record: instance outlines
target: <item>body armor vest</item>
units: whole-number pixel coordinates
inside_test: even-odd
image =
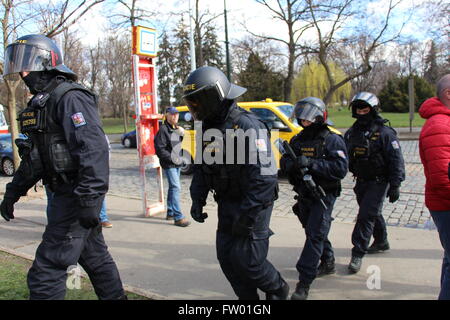
[[[234,144],[234,155],[233,164],[226,164],[227,157],[226,152],[226,141],[231,141],[230,137],[230,133],[238,129],[237,122],[242,115],[249,112],[241,108],[231,106],[233,108],[227,118],[227,120],[219,129],[222,136],[216,137],[210,142],[203,142],[203,154],[204,158],[208,157],[213,158],[219,151],[223,156],[223,160],[221,164],[216,163],[210,164],[206,164],[203,160],[202,169],[206,181],[210,189],[214,190],[214,196],[216,201],[222,198],[239,200],[242,196],[243,192],[247,187],[248,182],[247,177],[243,176],[241,172],[243,162],[238,162],[237,146],[238,146],[235,135],[232,136]],[[233,131],[228,130],[233,128]]]
[[[78,167],[70,155],[66,139],[62,128],[54,119],[56,108],[61,98],[68,92],[72,90],[80,90],[86,92],[95,98],[95,95],[82,86],[71,81],[62,81],[58,78],[53,80],[45,92],[38,93],[29,101],[26,109],[19,114],[19,120],[21,132],[29,137],[31,141],[31,161],[34,174],[41,174],[45,184],[52,186],[59,183],[68,183],[77,176]]]
[[[331,134],[328,128],[324,128],[324,129],[320,131],[318,135],[312,139],[305,139],[301,131],[298,137],[298,139],[295,143],[295,151],[300,153],[298,155],[303,155],[309,158],[316,159],[323,159],[326,157],[325,150],[325,141],[329,134]],[[326,192],[339,191],[340,193],[341,185],[340,180],[333,180],[327,179],[313,175],[313,178],[316,184],[320,185]],[[304,183],[301,180],[300,183]]]
[[[363,179],[372,180],[379,178],[385,178],[387,174],[386,162],[383,156],[382,144],[379,142],[380,136],[379,124],[373,123],[368,131],[357,130],[351,128],[348,136],[349,150],[349,168],[355,177]]]

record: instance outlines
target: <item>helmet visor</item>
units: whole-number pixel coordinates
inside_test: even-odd
[[[4,68],[3,77],[10,78],[7,76],[17,73],[25,71],[41,71],[45,70],[45,66],[51,61],[51,52],[32,46],[24,44],[15,44],[7,46],[5,53]]]
[[[202,121],[206,119],[212,115],[219,107],[222,101],[222,97],[215,85],[205,87],[183,97],[195,121]]]
[[[294,110],[293,115],[294,119],[295,117],[300,123],[300,120],[306,120],[311,122],[315,122],[317,117],[322,116],[323,118],[323,113],[315,106],[311,104],[303,104],[301,105],[297,105]]]

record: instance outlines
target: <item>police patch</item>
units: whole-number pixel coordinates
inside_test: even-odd
[[[256,139],[255,142],[257,150],[261,152],[267,152],[267,148],[266,141],[263,139]]]
[[[399,149],[400,147],[398,142],[397,141],[393,141],[392,143],[392,147],[395,149]]]
[[[346,157],[344,151],[340,150],[337,151],[338,156],[344,159],[346,159]]]
[[[75,127],[80,127],[87,124],[82,113],[80,112],[77,113],[72,115],[71,118],[73,123]]]

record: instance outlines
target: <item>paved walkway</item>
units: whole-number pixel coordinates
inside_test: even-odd
[[[143,218],[141,201],[117,196],[107,196],[108,212],[114,225],[112,229],[104,229],[104,234],[111,253],[117,263],[123,282],[156,299],[191,299],[195,300],[210,299],[235,299],[232,289],[223,275],[216,259],[215,246],[215,233],[217,218],[212,204],[209,217],[204,224],[194,223],[186,228],[177,227],[164,219],[165,214],[158,217]],[[440,245],[436,231],[431,230],[395,227],[388,227],[391,250],[383,254],[369,255],[364,259],[361,271],[355,275],[348,275],[346,269],[350,258],[352,223],[334,222],[330,234],[330,239],[334,246],[337,266],[337,274],[318,279],[314,283],[310,292],[310,299],[436,299],[439,291],[439,279],[443,251]],[[46,199],[42,191],[40,197],[19,202],[16,206],[16,218],[10,222],[0,221],[0,232],[1,246],[24,255],[33,256],[38,245],[46,223],[45,212]],[[276,216],[272,218],[271,227],[275,234],[271,239],[269,255],[270,260],[287,280],[291,288],[291,294],[297,280],[295,265],[305,240],[304,232],[295,216]],[[183,203],[183,212],[188,212],[189,207]]]
[[[216,205],[210,196],[206,209],[210,217],[204,224],[194,223],[187,228],[178,228],[161,217],[143,218],[140,183],[136,150],[126,149],[117,144],[113,144],[111,163],[110,190],[107,197],[108,213],[114,225],[113,229],[105,229],[104,233],[111,252],[117,263],[124,283],[143,290],[149,296],[159,299],[235,299],[234,294],[219,268],[215,253]],[[310,299],[435,299],[438,293],[441,262],[443,252],[436,231],[427,229],[432,225],[423,199],[424,177],[418,154],[417,140],[403,139],[407,134],[400,133],[402,150],[406,161],[407,178],[402,187],[400,200],[394,204],[385,203],[383,213],[387,222],[391,251],[378,255],[369,255],[365,258],[360,274],[348,276],[346,269],[350,256],[351,242],[350,238],[357,211],[357,204],[352,190],[354,183],[350,175],[344,179],[342,196],[337,200],[333,214],[335,220],[332,227],[330,237],[336,252],[337,274],[316,280],[310,292]],[[280,197],[275,206],[271,226],[275,234],[271,239],[269,258],[289,282],[292,291],[297,280],[296,263],[305,239],[304,232],[291,210],[294,200],[290,185],[280,179]],[[26,256],[33,257],[46,223],[45,212],[46,199],[41,187],[37,193],[33,191],[16,205],[16,219],[10,223],[0,220],[0,247]],[[182,176],[182,211],[188,214],[190,207],[189,188],[191,177]],[[369,290],[366,282],[377,284],[370,275],[380,274],[381,288]],[[4,192],[5,184],[12,178],[0,176],[0,194]],[[154,175],[149,174],[149,183],[154,184]],[[417,131],[412,133],[417,138]]]

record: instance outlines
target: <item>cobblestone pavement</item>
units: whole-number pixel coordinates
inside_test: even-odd
[[[383,214],[388,225],[421,228],[427,227],[430,217],[429,212],[424,203],[424,190],[425,180],[418,150],[418,141],[400,141],[406,164],[406,181],[402,184],[400,199],[393,205],[386,200],[383,209]],[[113,143],[111,152],[110,175],[110,188],[109,193],[131,198],[142,198],[141,183],[136,149],[125,149],[119,144]],[[354,184],[352,176],[348,174],[342,183],[343,189],[341,195],[337,200],[333,212],[333,217],[337,221],[353,223],[357,214],[358,208],[352,188]],[[285,216],[293,214],[291,208],[294,203],[292,187],[285,179],[280,179],[280,187],[279,198],[274,205],[273,216]],[[190,204],[189,188],[192,176],[182,176],[181,183],[181,202]],[[156,198],[156,170],[149,170],[147,179],[149,187],[149,201]],[[210,194],[206,208],[212,215],[218,209]],[[10,181],[11,177],[0,176],[0,191],[4,191],[5,184]],[[164,177],[164,188],[167,193],[167,183]]]

